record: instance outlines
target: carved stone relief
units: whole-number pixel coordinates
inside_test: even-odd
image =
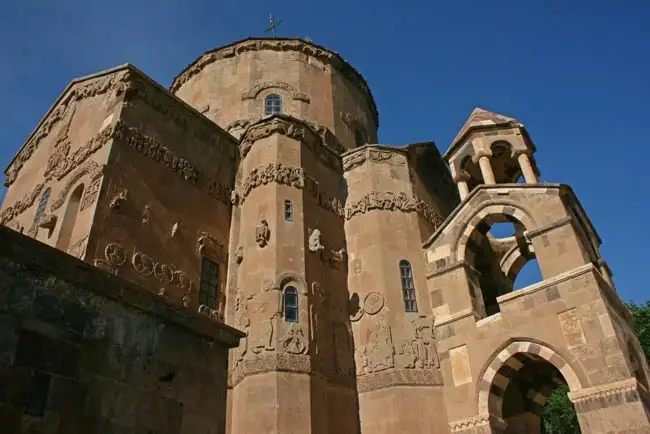
[[[262,219],[257,226],[255,230],[255,236],[256,242],[260,248],[265,247],[268,243],[270,239],[270,231],[268,223],[265,219]]]
[[[184,291],[184,296],[188,297],[192,290],[193,283],[189,276],[183,271],[178,269],[173,265],[169,265],[156,261],[150,256],[134,248],[131,258],[131,263],[135,271],[142,276],[149,277],[153,276],[159,283],[173,285]]]
[[[246,335],[240,340],[240,343],[235,352],[234,363],[236,367],[245,357],[248,349],[248,336],[251,322],[248,316],[248,299],[242,295],[241,290],[237,289],[235,301],[235,327]]]
[[[80,206],[80,212],[88,208],[95,203],[98,197],[102,178],[100,177],[91,182],[91,183],[85,191]]]
[[[302,101],[308,103],[311,101],[305,94],[299,92],[292,86],[286,83],[278,81],[268,81],[259,83],[247,91],[242,94],[242,100],[251,99],[256,98],[258,94],[262,91],[267,89],[274,88],[281,89],[285,91],[290,95],[292,99]]]
[[[82,163],[87,157],[86,153],[80,149],[72,157],[68,157],[66,149],[69,145],[67,136],[76,101],[111,92],[118,89],[121,84],[121,80],[125,77],[125,73],[118,73],[76,84],[67,92],[63,95],[58,104],[42,122],[16,157],[7,170],[5,185],[10,186],[16,179],[18,174],[24,165],[39,147],[43,139],[49,135],[55,125],[67,118],[67,124],[62,127],[55,142],[55,152],[52,158],[52,164],[48,163],[46,170],[46,177],[51,176],[55,170],[54,163],[58,166],[64,158],[69,162],[76,162],[77,165]],[[58,177],[65,176],[68,171]],[[64,166],[70,166],[67,162]],[[104,131],[97,136],[103,135]],[[102,144],[106,143],[105,139]]]
[[[353,293],[348,301],[348,312],[350,319],[350,321],[355,322],[359,321],[363,317],[364,311],[362,303],[358,293]]]
[[[223,321],[223,317],[221,316],[217,310],[213,309],[208,306],[204,305],[200,305],[197,312],[202,315],[206,316],[211,319],[214,320],[219,321]]]
[[[303,354],[307,353],[308,349],[308,341],[305,337],[301,327],[297,324],[291,324],[285,335],[281,339],[280,341],[283,348],[287,353],[294,354]]]
[[[175,221],[172,226],[170,235],[172,239],[173,238],[175,237],[180,229],[180,221]]]
[[[413,332],[413,339],[402,343],[399,352],[401,365],[405,368],[410,369],[427,369],[439,367],[439,361],[434,334],[434,324],[433,319],[423,316],[419,316],[411,321]]]
[[[91,182],[96,180],[101,177],[105,166],[91,159],[89,159],[70,175],[64,186],[50,206],[50,210],[54,212],[60,208],[65,202],[71,189],[84,177],[88,176]]]
[[[442,217],[423,201],[415,196],[409,196],[405,193],[380,192],[374,191],[367,194],[361,199],[353,203],[346,207],[346,220],[350,220],[357,215],[362,215],[373,210],[382,210],[408,212],[416,212],[422,215],[422,217],[430,223],[436,228],[443,222]]]
[[[151,219],[151,209],[149,205],[145,205],[142,212],[141,217],[141,221],[143,225],[148,225]]]
[[[32,206],[43,190],[44,184],[38,183],[32,190],[32,191],[24,195],[21,199],[17,201],[0,212],[0,223],[3,224],[7,222],[12,220]]]
[[[286,115],[275,115],[269,119],[263,119],[257,123],[250,126],[242,137],[240,144],[240,153],[242,158],[246,157],[255,142],[276,134],[280,134],[300,142],[313,152],[323,164],[339,173],[342,168],[339,155],[347,150],[330,130],[319,124],[306,122]]]
[[[396,150],[394,151],[370,148],[368,149],[360,150],[343,158],[342,166],[344,172],[351,170],[362,165],[367,161],[378,163],[386,163],[398,166],[404,166],[406,163],[406,157],[401,152]]]
[[[76,242],[74,243],[68,248],[67,253],[79,259],[83,259],[85,255],[88,241],[88,236],[86,235]]]
[[[382,294],[375,292],[371,292],[365,296],[364,305],[363,309],[366,314],[371,315],[375,315],[380,312],[384,305],[384,298]]]
[[[116,209],[114,210],[120,209],[123,203],[127,200],[128,196],[128,190],[126,189],[121,189],[113,194],[109,201],[108,205],[110,209]]]
[[[275,351],[276,328],[275,321],[277,317],[281,314],[281,294],[280,290],[269,285],[264,288],[262,292],[249,297],[250,327],[248,335],[250,356],[256,355],[266,351]]]
[[[56,215],[52,214],[48,214],[42,217],[41,217],[38,223],[38,227],[46,229],[52,231],[56,225],[58,218]]]
[[[207,175],[200,169],[187,160],[180,157],[164,145],[151,136],[146,135],[136,128],[125,125],[122,121],[118,121],[115,127],[115,138],[123,141],[138,152],[165,166],[182,179],[194,185],[225,204],[230,204],[230,189],[222,184],[217,180]]]
[[[224,245],[219,242],[215,236],[206,232],[199,232],[197,239],[196,250],[199,256],[205,255],[211,257],[217,258],[222,261],[225,260],[225,249]]]
[[[365,336],[365,340],[366,344],[357,348],[355,355],[357,359],[357,375],[361,375],[378,372],[395,367],[395,350],[393,343],[391,328],[386,318],[382,315],[373,317],[372,324],[366,329]]]
[[[304,168],[284,166],[282,163],[269,163],[269,164],[252,169],[237,192],[233,192],[232,204],[238,206],[243,205],[246,199],[252,190],[258,187],[272,183],[276,183],[300,189],[306,189],[317,201],[319,205],[324,209],[333,212],[342,217],[344,216],[344,204],[337,198],[331,197],[321,191],[318,182],[312,177],[304,172]]]
[[[244,249],[242,245],[240,245],[236,248],[235,253],[235,260],[238,265],[242,263],[244,258]]]
[[[321,242],[321,233],[319,229],[315,229],[311,230],[308,230],[310,233],[308,241],[308,247],[311,252],[318,252],[323,251],[324,247]]]

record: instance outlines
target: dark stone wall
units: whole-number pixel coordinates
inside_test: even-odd
[[[0,226],[0,432],[4,434],[23,433],[59,433],[63,434],[120,433],[223,433],[225,429],[226,394],[228,349],[238,344],[241,332],[192,312],[168,306],[156,296],[137,286],[9,229]]]

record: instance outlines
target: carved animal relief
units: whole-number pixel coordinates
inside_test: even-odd
[[[434,324],[432,319],[425,316],[419,316],[411,321],[411,325],[413,330],[413,339],[402,344],[399,351],[401,362],[404,368],[411,369],[430,369],[439,367],[439,361],[434,334]]]
[[[127,200],[128,195],[128,191],[127,189],[123,189],[114,193],[109,202],[109,208],[119,210],[123,203]]]
[[[321,242],[321,233],[319,229],[316,229],[312,230],[309,236],[308,245],[310,251],[314,252],[318,252],[323,251],[324,247]]]

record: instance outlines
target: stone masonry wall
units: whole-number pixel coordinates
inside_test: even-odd
[[[237,344],[241,334],[234,329],[188,311],[176,310],[141,288],[7,228],[0,228],[0,431],[7,434],[20,433],[221,433],[225,430],[227,350]]]

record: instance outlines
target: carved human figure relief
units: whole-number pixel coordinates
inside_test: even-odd
[[[291,354],[305,354],[308,350],[308,342],[304,335],[302,329],[299,325],[294,323],[289,328],[286,333],[281,340],[281,345],[285,351]]]
[[[395,350],[393,345],[392,334],[390,325],[384,315],[377,315],[372,325],[366,331],[366,351],[368,359],[368,367],[371,372],[379,372],[394,367],[394,360]]]
[[[142,210],[141,220],[142,224],[146,225],[150,222],[151,218],[151,210],[149,205],[145,205],[143,211]]]
[[[435,342],[434,331],[434,323],[432,319],[422,315],[415,318],[411,321],[413,333],[413,338],[409,341],[402,343],[399,351],[401,362],[404,368],[429,369],[439,367],[439,359]]]
[[[263,248],[268,244],[270,237],[270,232],[269,225],[266,219],[262,219],[256,228],[255,233],[256,244],[257,243],[259,247]]]
[[[322,235],[320,229],[312,229],[309,236],[308,246],[310,251],[315,252],[319,252],[325,248],[322,244],[321,239]]]
[[[269,288],[249,298],[250,326],[248,347],[253,354],[258,354],[264,351],[275,351],[275,319],[281,314],[281,291],[277,288]]]
[[[240,339],[239,347],[235,351],[235,366],[244,359],[248,349],[248,336],[250,325],[250,320],[248,316],[248,300],[242,296],[241,291],[237,290],[235,301],[235,327],[244,333],[246,335]]]

